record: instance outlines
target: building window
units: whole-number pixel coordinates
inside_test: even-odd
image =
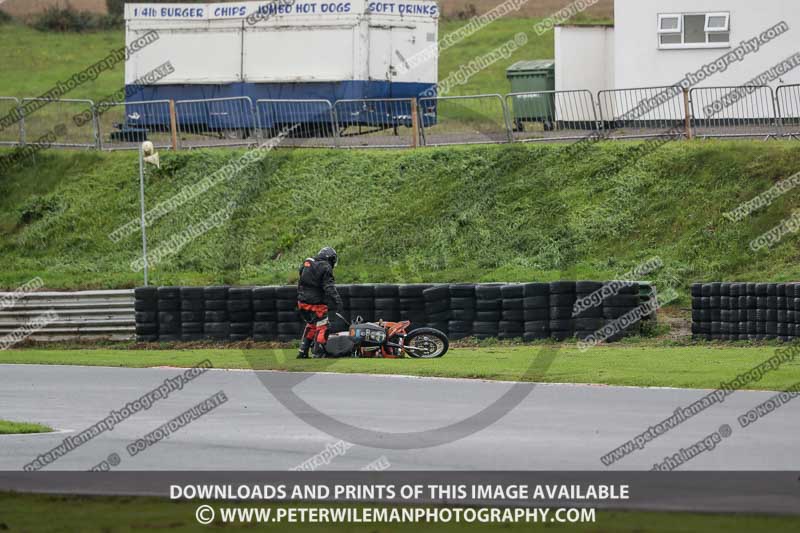
[[[688,48],[713,48],[728,47],[730,43],[730,13],[690,13],[686,14],[658,14],[658,31],[659,47],[663,49]]]

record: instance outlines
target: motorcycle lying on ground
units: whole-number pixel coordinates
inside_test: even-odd
[[[391,322],[380,320],[376,322],[364,322],[360,315],[352,322],[337,312],[337,316],[349,324],[349,330],[331,334],[325,346],[326,357],[340,358],[344,357],[367,358],[401,358],[407,356],[420,359],[429,359],[443,357],[449,348],[449,338],[442,332],[432,328],[420,328],[408,331],[411,321]]]

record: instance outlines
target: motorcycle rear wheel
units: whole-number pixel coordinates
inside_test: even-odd
[[[406,353],[409,357],[416,358],[438,358],[444,356],[447,352],[449,348],[449,338],[442,332],[432,328],[421,328],[413,331],[406,336],[405,341]]]

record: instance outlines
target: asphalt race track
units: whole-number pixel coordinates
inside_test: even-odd
[[[509,391],[514,385],[496,382],[333,374],[304,375],[268,372],[263,374],[274,389],[291,387],[308,405],[295,412],[316,425],[318,411],[358,428],[380,432],[419,432],[422,444],[432,429],[443,435],[446,443],[423,449],[391,449],[391,436],[382,433],[370,443],[388,442],[386,448],[355,445],[337,454],[322,469],[358,470],[384,456],[392,470],[608,470],[599,457],[704,395],[706,391],[573,385],[537,384],[503,419],[483,421],[486,428],[463,437],[454,424],[481,411]],[[122,460],[116,470],[290,470],[340,440],[309,425],[277,401],[254,372],[211,370],[159,401],[48,465],[45,470],[87,470],[116,452]],[[80,432],[179,373],[180,369],[134,369],[60,366],[0,365],[0,418],[43,423],[66,432],[57,434],[0,437],[0,470],[14,471],[62,442],[65,436]],[[737,422],[737,417],[770,397],[775,393],[739,391],[614,464],[611,469],[645,470],[728,423],[733,433],[712,450],[681,466],[681,470],[800,470],[800,410],[788,404],[743,430]],[[132,458],[125,447],[218,391],[224,391],[229,401]]]

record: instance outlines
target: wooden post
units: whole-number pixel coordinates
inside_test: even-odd
[[[693,138],[692,123],[691,111],[689,95],[689,90],[684,88],[683,91],[683,95],[685,115],[685,128],[687,139],[691,140]]]
[[[411,148],[418,148],[419,134],[419,125],[418,116],[417,99],[412,97],[411,102],[411,111],[412,133],[412,141]]]
[[[169,103],[170,121],[171,136],[172,148],[174,151],[178,151],[177,125],[176,113],[174,100],[170,99]]]

